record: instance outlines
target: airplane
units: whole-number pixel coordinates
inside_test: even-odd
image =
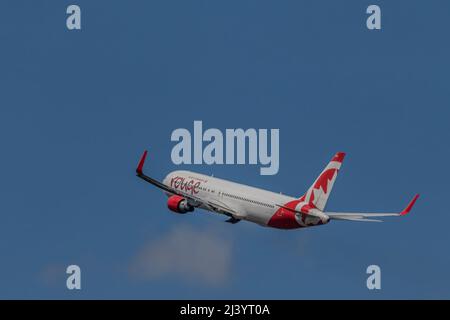
[[[346,154],[342,152],[337,152],[304,195],[297,198],[210,176],[188,171],[174,171],[168,174],[161,182],[144,174],[143,169],[147,154],[145,150],[136,169],[137,176],[164,191],[168,197],[167,205],[170,210],[179,214],[184,214],[193,211],[197,208],[228,216],[227,222],[234,224],[244,220],[268,227],[283,229],[292,229],[323,225],[333,220],[379,222],[383,221],[374,218],[392,216],[403,216],[409,213],[419,196],[417,193],[404,210],[397,213],[365,213],[331,212],[325,211],[326,204]]]

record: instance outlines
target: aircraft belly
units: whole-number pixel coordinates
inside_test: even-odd
[[[246,215],[245,220],[259,224],[265,226],[267,225],[269,220],[273,213],[271,209],[265,208],[256,208],[252,206],[251,208],[247,208],[247,211],[248,210]]]

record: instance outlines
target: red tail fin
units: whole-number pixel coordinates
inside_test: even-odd
[[[318,209],[323,211],[326,205],[329,196],[331,192],[339,170],[344,159],[346,154],[343,152],[337,152],[309,189],[305,195],[300,200],[305,201],[313,205]]]

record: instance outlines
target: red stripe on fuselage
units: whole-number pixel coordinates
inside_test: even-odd
[[[276,228],[285,229],[291,229],[303,227],[297,222],[296,217],[295,218],[296,213],[290,210],[283,208],[279,208],[271,218],[268,223],[268,226]],[[286,207],[295,210],[296,206],[302,201],[299,200],[294,200],[284,205]]]

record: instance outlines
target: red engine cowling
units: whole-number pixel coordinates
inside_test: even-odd
[[[192,212],[194,209],[187,201],[186,199],[182,197],[177,195],[172,195],[174,196],[169,197],[167,204],[168,208],[172,211],[177,213],[182,214],[189,212]]]

